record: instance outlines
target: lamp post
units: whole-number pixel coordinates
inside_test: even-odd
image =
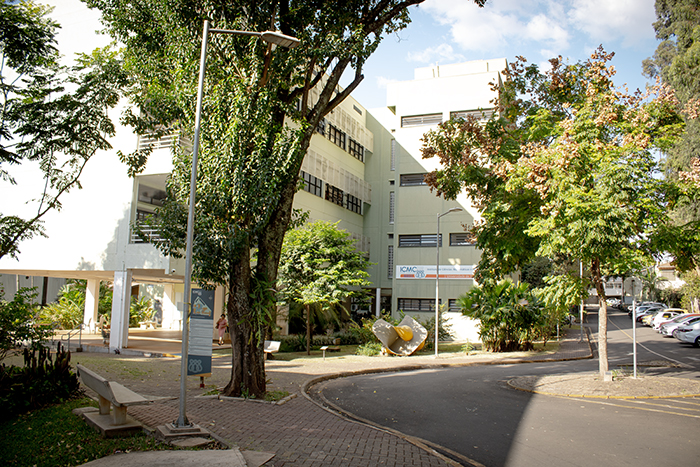
[[[196,198],[196,185],[198,156],[202,106],[208,37],[210,33],[250,36],[256,36],[269,43],[288,48],[293,48],[299,45],[299,39],[272,31],[259,32],[217,29],[209,29],[209,20],[204,20],[201,50],[200,65],[195,123],[188,214],[186,242],[186,252],[184,286],[185,308],[182,323],[181,377],[180,392],[180,411],[176,426],[181,427],[191,426],[186,416],[186,386],[189,318],[191,305],[191,280],[194,218],[194,209]]]
[[[436,246],[436,286],[435,309],[435,359],[438,355],[439,321],[439,279],[440,257],[440,218],[450,213],[455,212],[463,211],[463,209],[459,207],[454,207],[441,214],[437,214],[437,223]]]
[[[632,288],[632,293],[633,297],[632,312],[633,338],[633,379],[637,379],[637,356],[636,333],[636,300],[635,281],[633,277],[631,282]]]

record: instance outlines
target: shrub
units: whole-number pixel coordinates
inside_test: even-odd
[[[528,290],[528,285],[523,283],[516,285],[508,280],[501,281],[497,283],[491,280],[486,280],[482,286],[470,290],[467,294],[460,297],[459,302],[464,315],[480,320],[479,335],[485,349],[497,352],[502,352],[522,350],[530,350],[535,329],[542,320],[542,308],[537,297]]]
[[[151,300],[145,297],[138,300],[132,296],[131,301],[130,310],[129,327],[138,327],[140,322],[146,321],[150,321],[154,318],[155,312]]]
[[[380,354],[382,349],[382,344],[378,342],[372,342],[370,343],[362,344],[357,348],[356,353],[357,355],[370,356],[375,356]]]
[[[25,346],[36,348],[41,345],[52,334],[52,330],[49,326],[41,325],[36,322],[32,301],[35,295],[33,289],[21,288],[15,295],[12,301],[8,302],[3,299],[3,293],[0,289],[0,361],[12,354],[19,348]]]
[[[70,352],[63,349],[59,343],[53,361],[49,349],[42,347],[35,349],[24,349],[24,367],[0,365],[0,406],[4,408],[0,414],[0,418],[5,419],[55,402],[69,399],[81,393],[77,376],[72,370],[70,364]]]

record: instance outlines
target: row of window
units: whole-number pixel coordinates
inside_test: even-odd
[[[398,304],[397,302],[398,309],[407,312],[435,312],[435,298],[398,298]],[[448,304],[448,312],[460,312],[461,310],[457,303],[457,299],[449,299]],[[442,304],[442,299],[437,303]]]
[[[321,179],[301,170],[301,177],[304,182],[304,190],[318,197],[322,197],[331,202],[358,214],[362,215],[362,208],[363,204],[362,200],[328,183],[324,183]],[[324,184],[325,186],[325,195],[324,192]]]
[[[401,127],[405,128],[410,127],[433,125],[437,125],[443,122],[443,113],[432,113],[430,114],[426,114],[401,117]],[[472,116],[478,120],[487,120],[491,118],[494,113],[494,109],[486,109],[484,110],[478,110],[456,111],[450,112],[450,119],[465,118],[468,116]]]
[[[364,162],[365,148],[358,142],[347,136],[346,133],[323,119],[319,124],[317,128],[317,132],[322,135],[342,149],[347,151],[351,155],[362,162]]]
[[[436,247],[436,235],[432,234],[405,234],[403,235],[399,235],[398,243],[398,247]],[[468,232],[459,232],[457,233],[450,233],[450,246],[470,246],[474,245],[471,237]],[[439,246],[442,246],[442,234],[439,235]]]

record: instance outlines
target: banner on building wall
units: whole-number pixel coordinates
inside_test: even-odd
[[[191,300],[192,306],[189,323],[188,356],[187,375],[211,375],[213,333],[214,325],[214,290],[192,289],[191,296]]]
[[[396,268],[396,279],[430,279],[435,280],[436,276],[436,265],[398,265]],[[453,279],[458,280],[473,279],[474,275],[475,265],[440,265],[440,279]]]

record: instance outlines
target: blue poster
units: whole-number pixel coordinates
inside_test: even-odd
[[[213,290],[193,289],[191,292],[191,311],[189,323],[188,359],[187,372],[188,375],[211,375],[212,353],[212,343],[214,315],[214,297],[215,293]]]

